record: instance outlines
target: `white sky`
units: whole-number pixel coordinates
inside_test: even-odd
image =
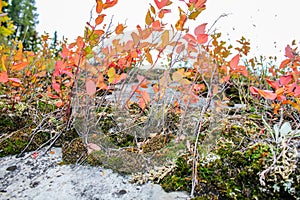
[[[208,28],[221,14],[228,13],[232,14],[220,20],[215,27],[223,34],[223,38],[229,40],[232,44],[243,36],[250,40],[251,46],[251,53],[256,56],[263,55],[268,56],[275,55],[282,59],[284,55],[284,49],[286,45],[291,43],[294,38],[299,45],[300,37],[300,26],[298,25],[300,0],[207,0],[207,9],[197,17],[197,24],[208,23]],[[95,0],[37,0],[36,4],[39,17],[39,24],[37,27],[38,33],[48,32],[52,37],[55,29],[58,33],[60,39],[63,35],[73,41],[78,35],[82,35],[86,23],[90,18],[90,12],[95,4]],[[123,23],[127,20],[128,30],[132,30],[138,24],[143,25],[149,3],[154,4],[154,0],[119,0],[119,3],[112,9],[110,9],[104,12],[108,15],[105,20],[109,20],[111,15],[114,15],[114,24]],[[178,19],[176,7],[174,21]],[[179,0],[173,0],[174,3]]]

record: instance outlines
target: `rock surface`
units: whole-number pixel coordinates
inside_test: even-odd
[[[57,148],[53,148],[51,152],[43,155],[39,155],[32,153],[27,153],[24,157],[18,158],[11,156],[0,158],[0,200],[19,199],[25,200],[30,199],[39,200],[55,200],[57,199],[62,200],[66,199],[79,200],[104,200],[117,199],[128,200],[132,199],[143,200],[171,200],[176,199],[181,200],[189,198],[187,193],[179,192],[166,193],[159,185],[148,183],[143,185],[129,184],[130,176],[122,176],[108,169],[104,169],[100,167],[95,167],[79,165],[58,165],[61,160],[61,149]]]

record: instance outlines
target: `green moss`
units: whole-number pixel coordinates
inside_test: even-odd
[[[252,134],[258,133],[257,123],[244,122],[242,126],[234,122],[225,125],[219,138],[212,148],[211,152],[219,157],[219,159],[204,162],[199,158],[197,169],[198,184],[195,189],[196,199],[251,199],[255,198],[260,199],[293,199],[292,195],[285,191],[281,185],[280,189],[277,193],[273,189],[274,182],[268,182],[266,187],[261,187],[259,179],[259,173],[266,169],[271,163],[272,151],[268,143],[262,142],[256,142],[255,144],[251,138]],[[168,191],[179,190],[184,190],[190,192],[191,188],[191,179],[192,175],[191,171],[192,165],[192,155],[188,155],[177,160],[177,169],[169,176],[164,178],[161,183],[163,188]],[[202,148],[199,146],[199,152],[200,154]],[[280,182],[280,177],[277,181]]]
[[[54,111],[56,107],[54,104],[50,104],[46,102],[42,101],[38,101],[37,104],[37,108],[40,112],[44,113],[48,113]]]
[[[13,155],[21,153],[24,149],[27,151],[31,151],[36,149],[41,145],[46,142],[50,139],[50,137],[49,133],[41,132],[38,133],[33,136],[31,134],[32,131],[31,128],[25,128],[10,134],[10,137],[7,138],[0,143],[0,149],[1,149],[0,153],[0,157],[3,157],[9,155]],[[31,142],[27,149],[25,149],[29,143],[30,140]]]
[[[187,158],[183,156],[181,157],[179,157],[176,162],[176,167],[177,165],[175,172],[171,174],[172,175],[166,177],[161,181],[161,185],[165,191],[175,191],[182,190],[189,191],[190,193],[191,185],[191,175],[192,171],[191,166],[187,161]]]
[[[80,163],[87,158],[87,149],[81,138],[77,138],[79,137],[76,138],[69,142],[68,141],[64,141],[62,148],[62,158],[64,162],[68,164],[73,163],[71,164]]]

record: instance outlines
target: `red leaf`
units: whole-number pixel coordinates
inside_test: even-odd
[[[293,83],[285,86],[286,90],[286,92],[288,95],[293,94],[293,92],[297,85],[296,82]]]
[[[293,59],[294,55],[293,54],[292,49],[288,44],[285,49],[285,56],[289,58],[289,59]]]
[[[185,39],[188,43],[195,44],[196,44],[197,40],[196,39],[193,35],[189,34],[185,34],[183,37],[183,39]]]
[[[87,81],[86,82],[86,90],[87,94],[91,96],[95,94],[96,92],[96,84],[93,82],[95,81],[89,80]]]
[[[3,83],[7,82],[8,80],[8,76],[6,71],[2,71],[0,74],[0,82]]]
[[[60,97],[57,95],[53,95],[51,92],[51,90],[49,86],[47,89],[47,94],[50,98],[54,99],[58,99]]]
[[[206,34],[198,34],[197,36],[197,40],[198,44],[203,44],[207,42],[208,40],[208,35]]]
[[[93,151],[98,151],[102,149],[97,145],[93,143],[89,143],[88,145],[87,143],[88,153],[89,154]]]
[[[62,92],[61,91],[60,88],[60,84],[56,83],[57,82],[52,82],[52,86],[54,90],[58,93]]]
[[[249,89],[251,93],[255,95],[259,94],[258,91],[259,90],[255,87],[253,86],[252,85]]]
[[[207,0],[197,0],[195,6],[196,10],[197,9],[206,5],[203,4],[205,4]],[[190,2],[191,2],[191,1],[190,0]]]
[[[161,31],[162,29],[161,24],[159,20],[155,20],[152,24],[152,26],[153,30],[157,31]]]
[[[295,97],[299,97],[300,95],[300,86],[299,85],[297,86],[296,87],[294,91],[294,95]]]
[[[160,0],[154,0],[156,5],[158,8],[159,9],[160,9],[170,4],[170,2],[169,4],[170,0],[164,0],[158,1]]]
[[[38,156],[38,152],[35,152],[31,154],[31,158],[36,159]]]
[[[176,53],[179,54],[185,49],[185,45],[183,44],[179,45],[176,47]]]
[[[280,84],[284,86],[288,84],[293,78],[293,76],[291,75],[284,75],[286,76],[281,76],[280,79]]]
[[[279,81],[274,81],[267,79],[266,80],[271,87],[275,89],[277,89],[281,86],[280,85]]]
[[[205,34],[205,31],[207,23],[204,23],[198,26],[194,29],[194,33],[197,37],[199,34]]]
[[[240,56],[239,58],[239,54],[235,55],[237,56],[234,56],[230,62],[230,66],[231,70],[235,70],[237,67],[239,62]]]
[[[7,79],[15,83],[22,84],[21,80],[17,78],[9,78]]]

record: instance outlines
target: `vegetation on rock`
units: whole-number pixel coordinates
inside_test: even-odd
[[[296,199],[300,197],[299,184],[300,91],[299,74],[300,57],[295,42],[285,48],[286,59],[278,66],[267,66],[265,71],[258,73],[260,62],[257,58],[247,59],[250,48],[248,40],[242,37],[235,48],[221,39],[221,33],[212,32],[212,27],[207,32],[206,23],[200,24],[193,30],[189,30],[189,23],[193,22],[206,9],[206,0],[173,1],[165,0],[151,2],[145,17],[145,26],[138,25],[136,30],[129,32],[130,37],[124,41],[125,24],[120,23],[116,26],[106,18],[108,10],[116,5],[117,1],[96,0],[96,18],[86,26],[84,35],[79,37],[72,43],[58,42],[55,35],[51,46],[49,35],[41,35],[35,49],[28,49],[28,41],[9,40],[9,35],[13,34],[10,17],[2,9],[7,3],[0,0],[0,43],[0,108],[3,114],[0,115],[0,156],[15,154],[21,155],[26,151],[34,150],[38,152],[41,147],[62,146],[64,163],[85,163],[107,167],[120,173],[135,174],[134,181],[144,183],[150,180],[162,184],[166,191],[177,190],[186,190],[196,199],[263,199],[267,198]],[[177,11],[179,17],[177,21],[166,23],[164,16]],[[151,65],[146,70],[143,65]],[[178,10],[172,8],[178,5]]]

